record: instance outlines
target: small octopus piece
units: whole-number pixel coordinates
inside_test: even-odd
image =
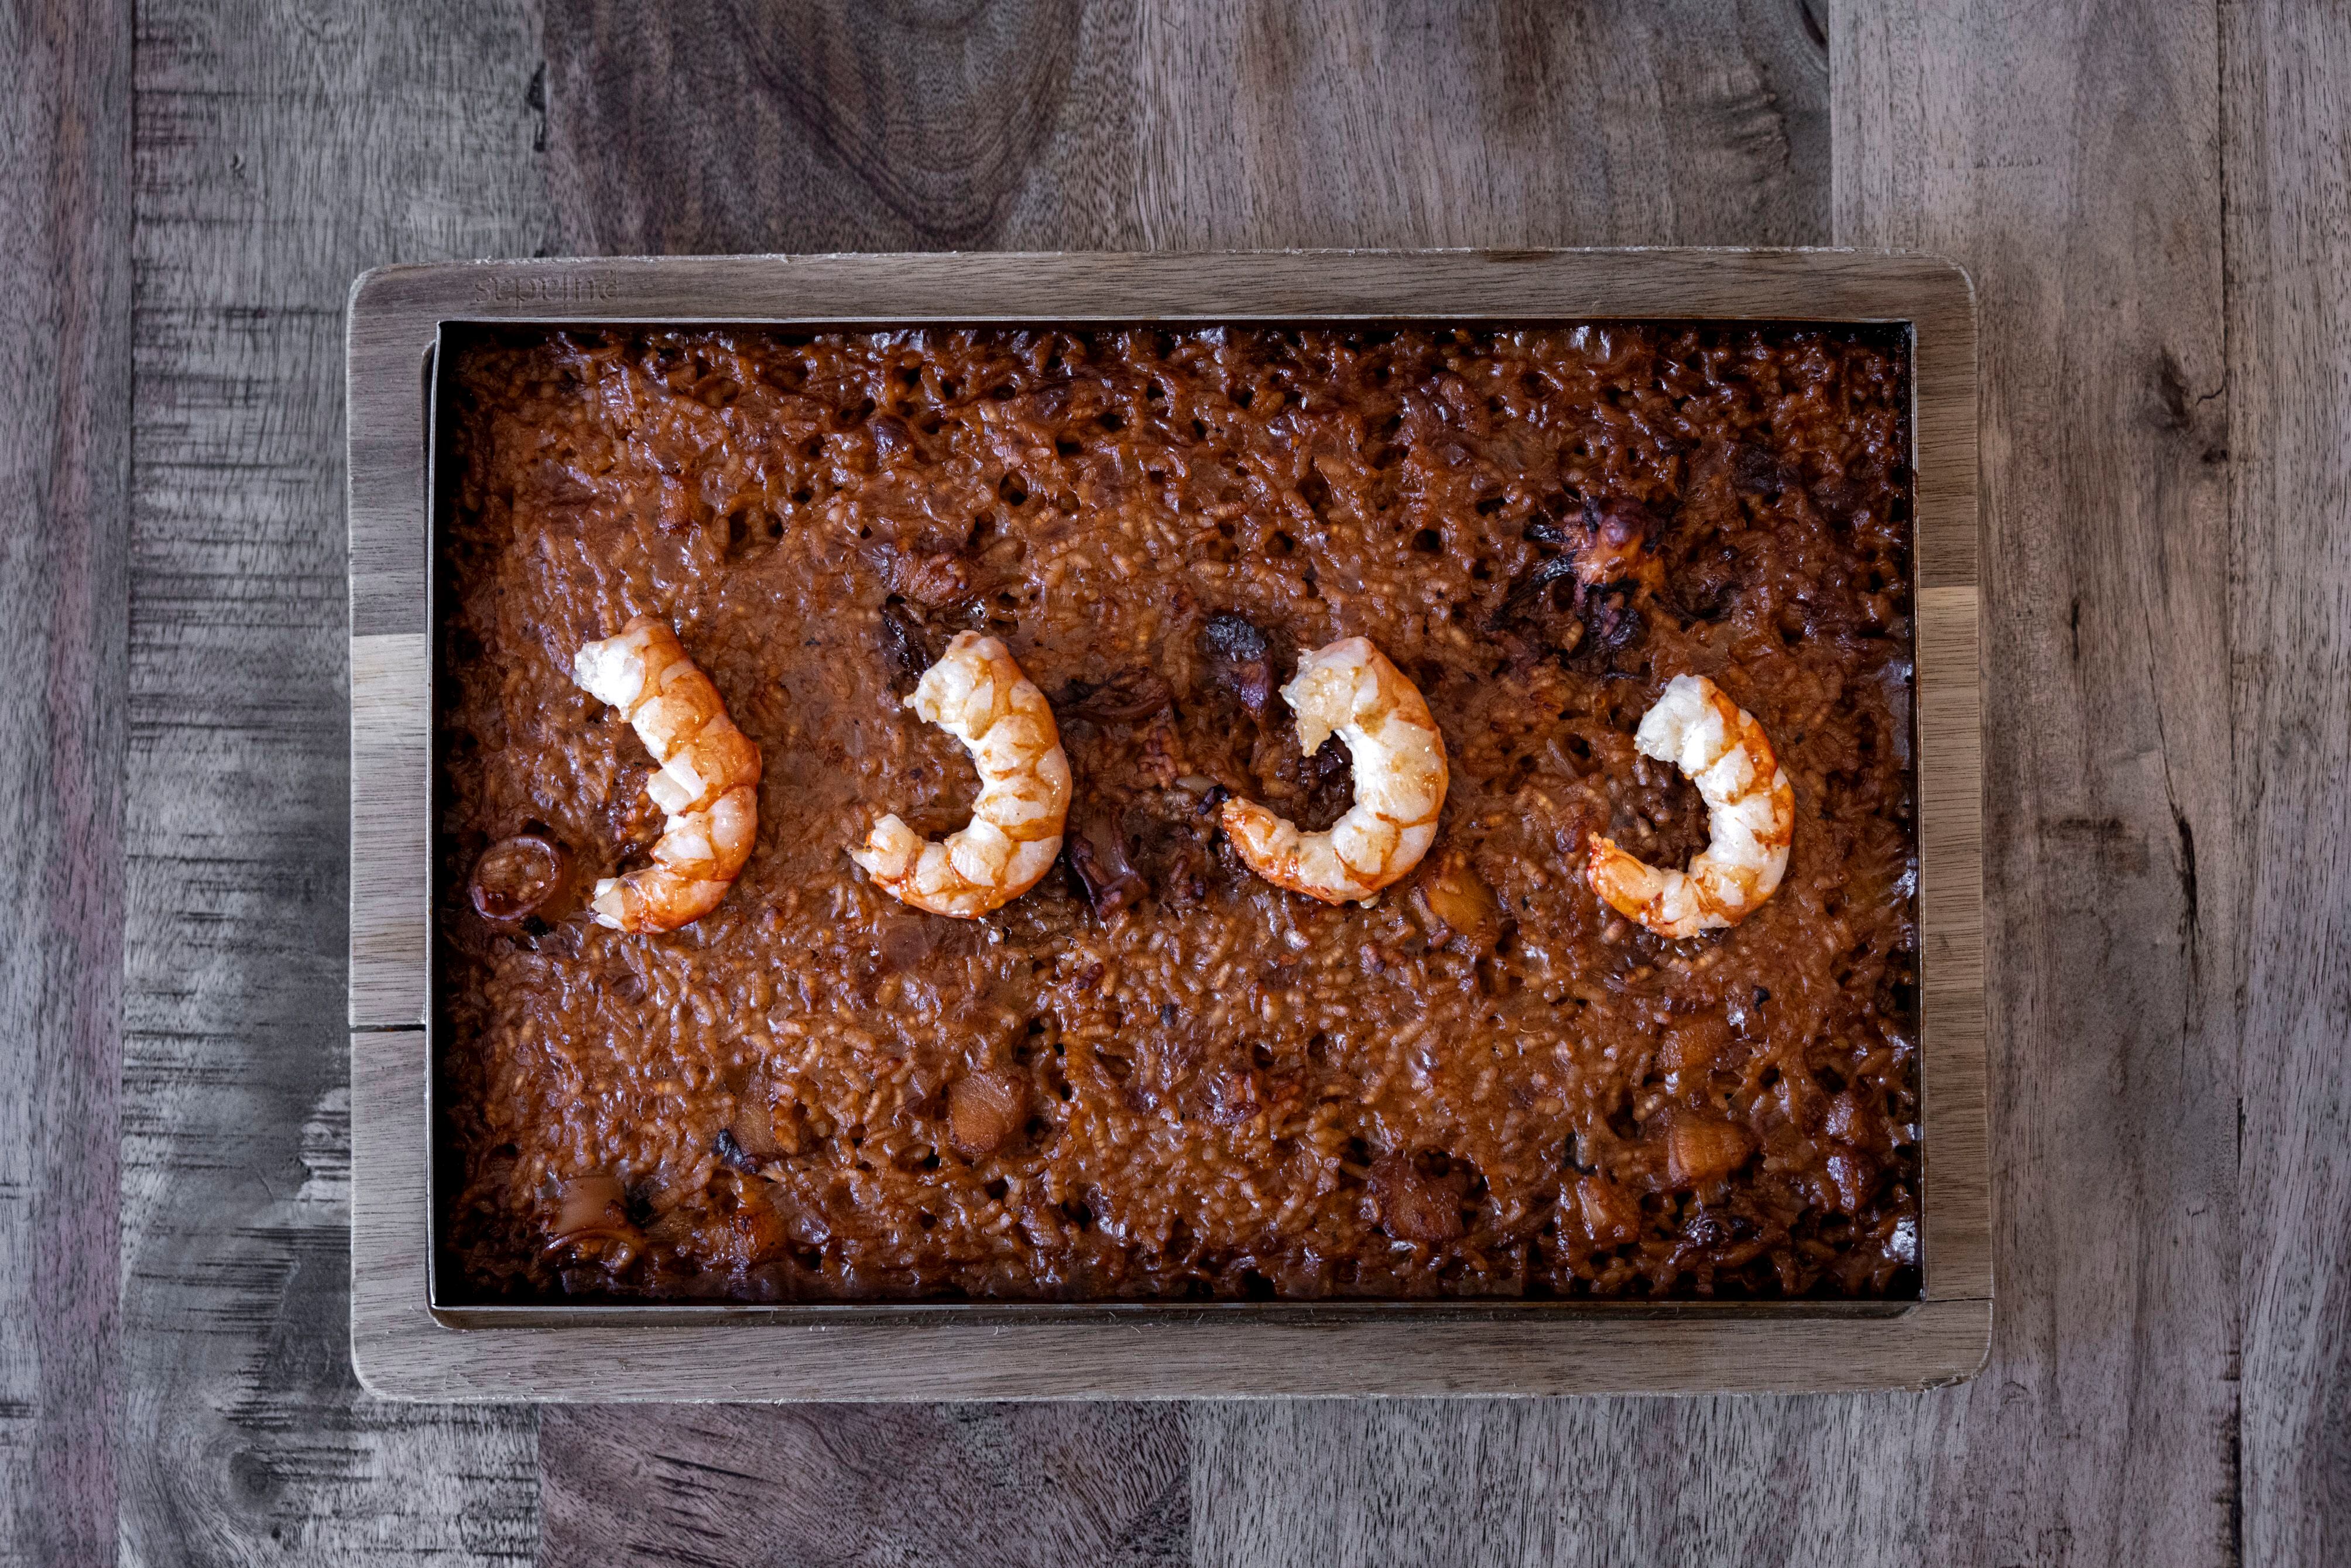
[[[923,631],[919,620],[898,602],[885,603],[880,620],[883,651],[893,691],[910,691],[931,661],[925,650]]]
[[[1122,671],[1099,686],[1075,683],[1061,701],[1061,712],[1099,724],[1131,723],[1153,716],[1172,706],[1173,695],[1164,679],[1147,668],[1133,667]]]
[[[1368,904],[1384,888],[1411,872],[1433,842],[1448,779],[1444,743],[1419,690],[1366,639],[1353,636],[1303,655],[1294,677],[1280,693],[1297,716],[1301,744],[1311,757],[1333,731],[1344,738],[1352,754],[1355,802],[1331,830],[1310,833],[1257,803],[1237,799],[1223,802],[1220,821],[1242,859],[1265,880],[1333,905],[1351,900]]]
[[[982,783],[969,824],[940,843],[923,840],[895,814],[886,815],[871,829],[865,844],[849,854],[886,893],[928,913],[974,919],[1023,894],[1041,878],[1059,855],[1071,793],[1071,775],[1050,706],[998,639],[964,631],[922,677],[905,705],[963,742],[969,750]]]
[[[1597,897],[1660,936],[1681,938],[1737,924],[1773,894],[1784,873],[1794,827],[1793,790],[1760,725],[1704,676],[1676,675],[1636,728],[1635,746],[1649,758],[1673,763],[1696,784],[1709,810],[1710,842],[1684,871],[1655,868],[1621,850],[1611,839],[1593,834],[1587,862],[1587,879]]]
[[[1650,512],[1638,502],[1619,497],[1605,504],[1586,501],[1586,536],[1573,556],[1575,578],[1586,589],[1637,573],[1645,562],[1646,541],[1656,523]]]
[[[652,851],[653,863],[618,878],[600,879],[591,903],[598,922],[630,933],[679,929],[715,909],[747,862],[756,836],[760,754],[729,718],[715,685],[689,658],[667,622],[640,615],[619,636],[583,646],[575,657],[574,682],[592,695],[620,709],[662,768],[646,784],[646,793],[668,816],[664,831]]]
[[[1581,537],[1552,526],[1529,535],[1542,543],[1574,543],[1573,552],[1540,560],[1510,591],[1488,625],[1496,632],[1519,622],[1549,618],[1545,612],[1573,609],[1590,619],[1587,602],[1596,589],[1630,578],[1661,580],[1660,565],[1646,546],[1656,522],[1648,509],[1631,498],[1616,497],[1604,504],[1587,500]],[[1570,623],[1565,651],[1572,651],[1583,633],[1582,626]]]
[[[1133,864],[1116,821],[1099,824],[1092,833],[1073,829],[1067,831],[1064,852],[1071,872],[1096,915],[1106,915],[1139,901],[1147,889],[1144,881]]]
[[[1259,628],[1239,615],[1223,612],[1208,618],[1199,636],[1216,674],[1252,716],[1262,714],[1272,692],[1270,641]]]

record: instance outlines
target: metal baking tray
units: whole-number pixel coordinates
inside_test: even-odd
[[[348,338],[353,759],[350,1002],[353,1149],[352,1345],[360,1379],[378,1393],[410,1398],[680,1399],[1504,1393],[1927,1386],[1971,1376],[1987,1352],[1992,1303],[1983,1109],[1975,308],[1964,275],[1934,257],[1859,252],[1642,250],[1122,256],[1118,255],[857,256],[491,262],[379,268],[353,285]],[[1909,331],[1912,375],[1921,1021],[1922,1293],[1917,1301],[1449,1301],[523,1305],[470,1301],[436,1263],[431,901],[434,442],[444,333],[470,324],[775,324],[1437,321],[1520,323],[1583,319],[1900,324]]]

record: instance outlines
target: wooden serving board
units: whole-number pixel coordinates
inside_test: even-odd
[[[1559,251],[1159,255],[906,255],[492,262],[378,268],[353,286],[348,328],[352,709],[351,893],[352,1357],[360,1380],[380,1396],[427,1400],[783,1400],[1845,1390],[1949,1384],[1972,1376],[1989,1351],[1992,1301],[1985,1112],[1976,320],[1971,287],[1959,268],[1929,256],[1841,251]],[[431,1297],[430,395],[438,334],[447,322],[779,323],[1224,321],[1250,319],[1521,320],[1619,319],[1907,322],[1913,331],[1921,1036],[1923,1300],[1914,1302],[1242,1304],[1090,1307],[1004,1305],[436,1309]]]

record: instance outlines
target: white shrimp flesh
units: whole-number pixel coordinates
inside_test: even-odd
[[[591,906],[600,924],[632,933],[676,930],[716,908],[748,858],[757,832],[757,788],[762,770],[760,752],[733,723],[715,685],[686,653],[668,622],[640,615],[617,636],[583,646],[575,656],[573,679],[588,694],[621,710],[662,769],[646,783],[646,795],[668,815],[647,866],[595,883]]]
[[[1334,732],[1345,740],[1352,757],[1355,803],[1327,831],[1309,833],[1261,805],[1238,798],[1225,801],[1221,822],[1239,854],[1258,875],[1275,884],[1332,904],[1373,902],[1380,891],[1413,871],[1433,842],[1449,778],[1444,743],[1424,698],[1413,683],[1365,638],[1351,636],[1306,654],[1280,695],[1296,715],[1301,744],[1311,758]]]
[[[964,631],[923,674],[906,705],[925,721],[938,726],[967,746],[982,783],[968,824],[942,841],[925,841],[894,813],[874,823],[864,844],[849,854],[883,891],[915,907],[947,917],[977,918],[1025,894],[1046,873],[1059,855],[1071,793],[1071,771],[1050,705],[998,639]]]
[[[1664,937],[1681,938],[1736,925],[1771,896],[1782,878],[1789,857],[1795,817],[1792,789],[1761,725],[1704,676],[1676,675],[1640,722],[1634,741],[1641,754],[1675,765],[1695,783],[1708,809],[1710,842],[1684,870],[1656,868],[1625,852],[1604,835],[1592,835],[1586,878],[1595,894],[1616,911]]]

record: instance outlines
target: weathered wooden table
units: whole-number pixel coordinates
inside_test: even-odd
[[[0,695],[0,1554],[9,1563],[1447,1563],[1563,1562],[2338,1563],[2351,1559],[2351,9],[2322,0],[2010,5],[1991,0],[1681,0],[1681,4],[841,5],[508,4],[5,0],[0,382],[0,624],[27,658]],[[346,666],[340,367],[346,286],[378,261],[554,251],[1625,244],[1885,244],[1944,251],[1973,270],[1983,319],[1992,1118],[2001,1312],[1990,1368],[1960,1390],[1858,1398],[768,1409],[424,1409],[361,1395],[346,1359]]]

